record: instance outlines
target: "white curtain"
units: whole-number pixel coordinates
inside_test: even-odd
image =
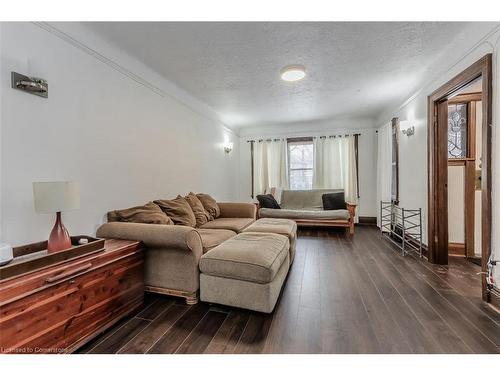
[[[390,123],[378,128],[378,134],[377,141],[378,139],[377,160],[377,201],[378,205],[377,216],[377,224],[380,228],[381,223],[380,212],[380,201],[390,201],[391,199],[392,164],[392,128]]]
[[[314,138],[314,156],[313,179],[313,188],[318,189],[344,189],[346,202],[358,204],[357,178],[357,174],[355,148],[355,136],[337,137],[318,137]]]
[[[258,141],[254,142],[254,194],[264,194],[266,190],[273,187],[281,189],[288,187],[287,151],[287,143],[285,139],[281,139],[277,140],[272,140]]]

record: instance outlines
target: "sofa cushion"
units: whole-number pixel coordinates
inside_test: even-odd
[[[350,217],[348,210],[300,210],[278,209],[273,209],[263,208],[259,210],[259,217],[266,218],[283,218],[297,220],[303,219],[332,220],[348,220]]]
[[[125,209],[112,211],[108,213],[108,222],[123,222],[136,223],[153,224],[174,225],[173,221],[162,211],[160,207],[152,202],[150,202],[142,206],[137,206]]]
[[[210,220],[210,216],[206,210],[204,208],[201,202],[198,198],[194,193],[190,192],[189,194],[184,197],[190,206],[194,214],[196,221],[196,226],[198,227],[206,223]]]
[[[269,283],[274,279],[283,262],[287,259],[289,248],[289,241],[287,237],[278,234],[266,233],[241,233],[218,246],[203,255],[200,259],[200,271],[204,274],[221,277],[249,281],[259,283]]]
[[[203,248],[203,254],[210,250],[236,235],[235,231],[220,229],[197,229],[198,233],[200,234]]]
[[[220,209],[215,199],[210,196],[210,195],[202,193],[195,194],[201,202],[204,208],[210,216],[210,220],[214,220],[220,216]]]
[[[282,193],[285,189],[277,187],[269,187],[271,188],[266,188],[264,194],[270,194],[274,197],[278,204],[281,204],[281,197]]]
[[[251,218],[256,219],[257,207],[256,203],[228,202],[217,202],[220,209],[220,214],[219,218]]]
[[[279,209],[281,208],[272,194],[267,194],[263,195],[257,195],[257,199],[260,205],[260,207],[266,208],[270,208]]]
[[[319,210],[323,209],[322,195],[328,193],[332,193],[344,191],[341,189],[313,189],[311,190],[283,190],[280,205],[282,209],[296,209],[315,210]]]
[[[341,192],[331,193],[327,193],[322,195],[323,209],[326,210],[331,210],[346,209],[346,206],[344,193],[343,191]]]
[[[203,225],[199,228],[208,229],[224,229],[231,230],[238,233],[255,221],[253,218],[218,218]]]
[[[195,227],[196,223],[196,219],[192,210],[189,204],[185,198],[178,195],[176,199],[170,200],[155,200],[154,203],[158,205],[172,220],[176,225],[183,225],[191,227]]]

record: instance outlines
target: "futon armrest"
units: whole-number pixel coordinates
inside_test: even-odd
[[[196,229],[190,227],[178,225],[170,225],[148,224],[119,222],[105,223],[98,229],[96,235],[101,238],[112,238],[119,239],[140,241],[144,243],[146,247],[162,248],[169,249],[176,249],[190,251],[201,256],[202,252],[202,244],[200,235]]]
[[[354,220],[356,207],[357,207],[357,204],[348,202],[346,202],[346,207],[349,213],[351,220]]]
[[[218,203],[221,212],[220,217],[223,218],[251,218],[256,219],[256,214],[257,208],[254,203]]]

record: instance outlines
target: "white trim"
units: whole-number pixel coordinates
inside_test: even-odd
[[[379,114],[376,119],[376,122],[379,123],[379,128],[383,126],[386,118],[398,117],[395,115],[400,111],[406,106],[418,97],[423,91],[431,86],[436,82],[448,72],[458,65],[464,60],[475,50],[485,43],[490,44],[492,50],[496,49],[488,39],[500,30],[500,23],[490,31],[468,50],[457,60],[451,65],[443,69],[437,74],[428,80],[407,99],[400,105],[396,109]]]
[[[88,46],[82,43],[71,36],[56,28],[46,22],[32,22],[37,26],[45,30],[70,44],[107,65],[131,79],[149,89],[162,97],[166,97],[167,95],[164,91],[127,69]]]
[[[201,115],[217,122],[226,130],[237,136],[237,132],[222,121],[220,115],[208,105],[193,96],[164,77],[159,75],[146,65],[132,57],[123,53],[123,51],[118,52],[109,50],[105,51],[111,55],[118,55],[127,61],[128,65],[132,65],[143,71],[154,80],[149,80],[144,77],[137,74],[111,58],[102,53],[98,52],[96,48],[91,47],[88,41],[79,40],[75,36],[48,22],[32,22],[33,24],[57,37],[108,66],[137,83],[150,90],[161,97],[169,97],[175,100]],[[73,32],[77,28],[80,39],[82,33],[91,34],[90,30],[88,30],[76,23],[65,24],[66,28],[71,27]],[[97,38],[101,44],[107,44],[98,36],[93,36],[93,42],[97,43],[95,39]],[[159,83],[157,86],[150,81],[155,81]],[[111,49],[115,46],[106,45]]]
[[[326,135],[343,135],[364,134],[377,131],[377,128],[368,128],[335,128],[320,130],[317,129],[313,130],[289,131],[289,132],[284,131],[266,134],[261,136],[255,135],[250,135],[240,136],[241,141],[244,142],[263,138],[261,139],[288,138],[292,138],[325,136]]]

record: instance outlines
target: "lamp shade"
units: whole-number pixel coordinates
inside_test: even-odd
[[[33,182],[33,188],[35,211],[38,213],[47,213],[62,212],[80,208],[80,203],[79,186],[77,182]]]

